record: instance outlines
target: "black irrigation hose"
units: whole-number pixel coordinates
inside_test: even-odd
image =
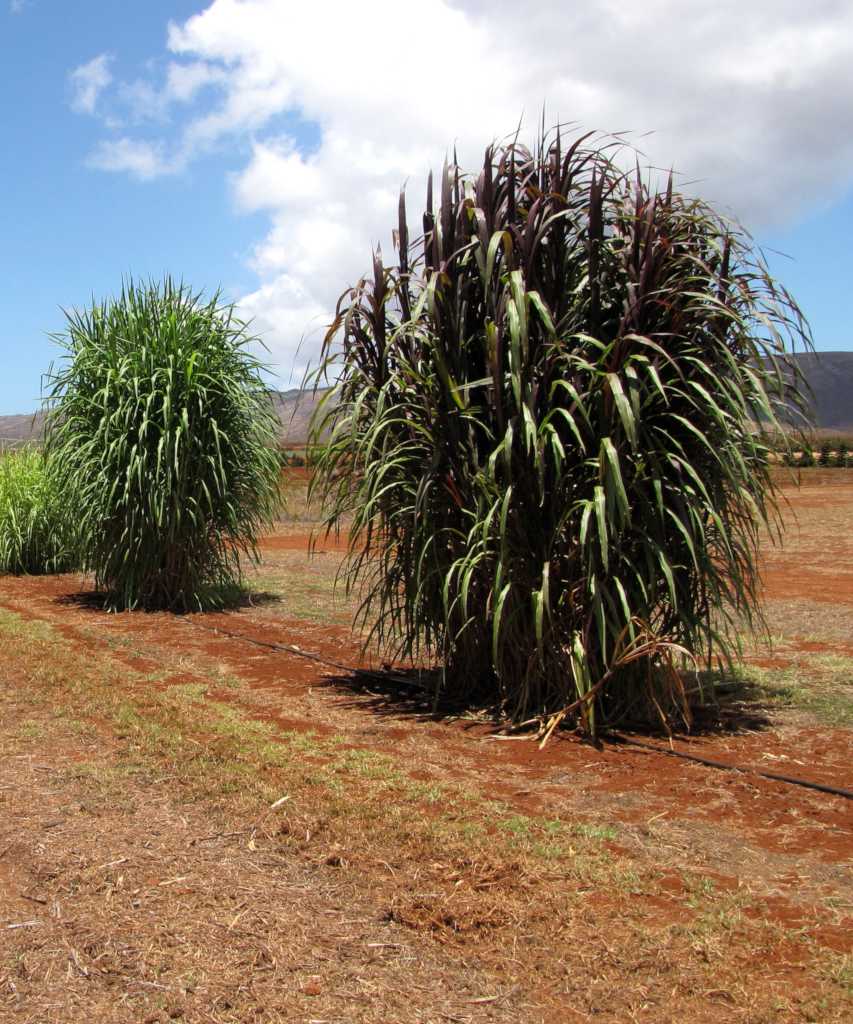
[[[717,761],[677,750],[660,747],[654,744],[645,743],[617,733],[611,733],[615,738],[624,743],[652,752],[676,757],[717,769],[727,770],[747,774],[753,774],[768,779],[802,787],[833,795],[840,796],[847,799],[853,799],[853,791],[846,789],[801,779],[794,777],[750,767],[739,766]]]
[[[184,618],[188,624],[211,633],[246,642],[259,647],[289,653],[326,666],[338,669],[352,675],[384,681],[390,681],[408,687],[424,690],[422,685],[399,674],[392,672],[353,667],[303,650],[293,645],[260,640],[217,627],[210,626]]]
[[[756,775],[771,780],[853,800],[853,791],[781,774],[722,762],[636,740],[619,733],[611,732],[612,736],[621,742],[650,752],[672,756],[717,769]],[[196,628],[268,649],[282,651],[358,676],[396,683],[413,688],[425,689],[419,684],[396,673],[352,667],[302,650],[296,646],[260,640],[217,627],[213,627],[184,619]]]

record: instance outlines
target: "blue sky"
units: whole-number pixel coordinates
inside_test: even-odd
[[[0,191],[4,212],[0,246],[0,345],[5,371],[0,379],[0,413],[31,411],[38,404],[41,373],[47,369],[56,349],[45,334],[62,329],[62,308],[83,304],[93,295],[111,294],[121,283],[122,274],[159,275],[167,271],[203,286],[224,286],[237,296],[254,282],[244,260],[253,237],[260,231],[256,216],[237,214],[229,197],[226,176],[232,161],[225,153],[181,175],[148,185],[87,167],[86,158],[99,137],[98,124],[72,113],[69,71],[100,52],[116,53],[116,62],[134,72],[162,50],[168,18],[192,13],[197,3],[149,2],[141,4],[33,2],[18,14],[0,14],[0,117],[4,139],[0,157]]]
[[[222,288],[262,330],[285,387],[313,353],[336,294],[365,267],[373,243],[388,244],[397,187],[407,178],[416,198],[427,168],[440,164],[449,143],[459,140],[463,163],[517,122],[520,110],[550,109],[600,129],[656,130],[643,147],[651,159],[702,179],[701,189],[737,214],[764,245],[785,251],[792,259],[771,258],[773,268],[796,295],[812,323],[819,350],[853,349],[847,312],[853,231],[853,5],[821,0],[806,12],[789,0],[756,1],[746,15],[734,0],[721,0],[709,15],[704,4],[650,0],[643,7],[652,25],[671,24],[665,59],[654,77],[636,75],[637,46],[648,27],[611,0],[574,5],[542,0],[508,45],[500,26],[514,8],[508,1],[366,0],[357,19],[350,4],[300,5],[284,0],[154,0],[136,5],[90,0],[0,0],[0,78],[2,231],[0,235],[0,353],[0,414],[31,411],[38,403],[41,376],[58,350],[46,335],[63,327],[62,307],[78,306],[119,289],[123,274],[182,277],[199,289]],[[676,23],[665,15],[693,7],[697,17]],[[601,9],[610,17],[608,40],[600,38]]]

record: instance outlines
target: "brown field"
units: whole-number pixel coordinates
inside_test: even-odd
[[[106,614],[90,599],[84,577],[0,578],[0,1022],[300,1022],[304,1024],[484,1022],[841,1022],[853,1019],[853,801],[761,777],[757,769],[853,789],[853,470],[803,471],[801,488],[786,485],[786,545],[764,555],[765,597],[772,648],[754,646],[693,735],[674,738],[673,748],[747,769],[727,772],[667,755],[664,737],[641,738],[657,751],[612,741],[599,749],[566,732],[541,749],[529,737],[503,737],[483,716],[437,708],[421,689],[346,671],[365,662],[348,626],[354,604],[333,590],[344,544],[322,536],[307,554],[315,512],[304,503],[304,473],[291,472],[289,517],[263,545],[263,562],[251,579],[254,598],[237,612],[204,615]]]

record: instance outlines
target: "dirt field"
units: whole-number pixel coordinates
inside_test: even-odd
[[[322,662],[361,665],[360,647],[347,628],[353,606],[332,591],[343,545],[320,537],[310,559],[306,552],[312,520],[294,473],[290,520],[265,542],[252,604],[236,612],[198,616],[107,615],[90,599],[82,577],[0,578],[0,1021],[55,1022],[450,1022],[842,1022],[853,1018],[853,801],[744,772],[723,771],[622,742],[595,748],[563,734],[541,751],[530,739],[500,737],[484,720],[434,711],[429,697],[414,686],[385,686]],[[813,471],[790,489],[786,546],[765,553],[765,586],[772,649],[754,648],[708,728],[675,740],[673,749],[740,766],[853,789],[853,471]]]

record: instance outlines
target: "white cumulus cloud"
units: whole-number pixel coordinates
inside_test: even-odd
[[[250,256],[259,287],[243,300],[283,369],[317,354],[317,324],[328,318],[338,293],[369,266],[371,246],[379,242],[389,251],[399,186],[408,180],[411,222],[415,226],[427,173],[456,142],[461,164],[475,170],[487,143],[512,131],[524,115],[524,135],[533,136],[544,104],[547,120],[575,121],[582,128],[631,132],[651,164],[675,168],[700,191],[754,227],[788,222],[842,194],[853,178],[853,5],[847,0],[717,0],[646,0],[637,6],[620,0],[542,0],[522,7],[509,0],[366,0],[357,6],[338,0],[302,5],[283,0],[214,0],[202,12],[168,29],[169,68],[156,88],[173,113],[181,109],[177,139],[157,145],[124,137],[94,156],[95,165],[148,178],[178,170],[229,137],[243,137],[250,156],[231,180],[237,209],[266,212],[270,225]],[[282,127],[294,117],[315,126],[318,141],[308,149]]]
[[[70,74],[69,78],[72,89],[71,107],[75,112],[91,115],[95,114],[98,100],[105,89],[112,83],[113,79],[109,66],[113,59],[109,54],[101,54],[88,62],[75,68]]]
[[[201,90],[220,83],[227,79],[227,73],[222,69],[202,61],[186,63],[169,63],[165,93],[173,102],[187,103],[192,101]]]
[[[88,162],[91,167],[102,170],[128,173],[133,177],[141,181],[148,181],[180,170],[180,164],[165,157],[163,147],[159,144],[122,137],[117,139],[102,141],[90,156]]]

